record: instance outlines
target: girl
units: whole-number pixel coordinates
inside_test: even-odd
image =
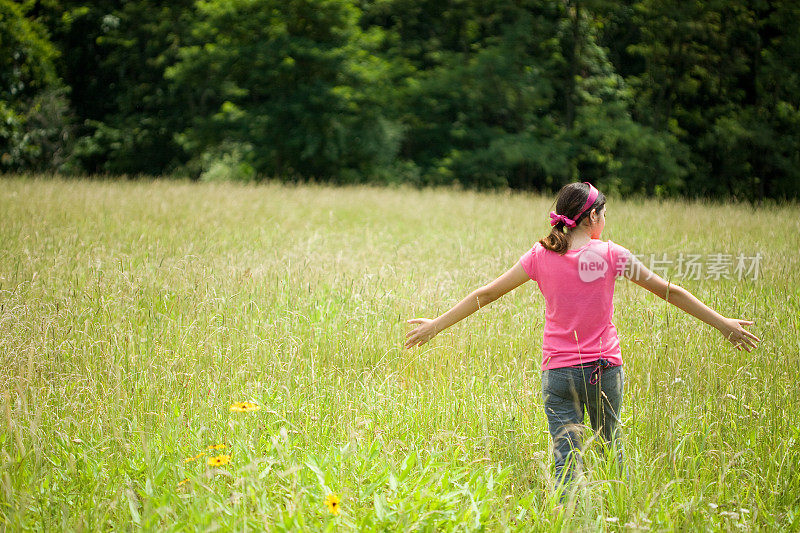
[[[589,183],[566,184],[558,193],[555,212],[550,213],[551,233],[526,252],[512,268],[492,282],[477,289],[436,319],[416,318],[407,321],[418,326],[406,335],[405,348],[423,345],[437,334],[529,280],[536,280],[546,303],[541,365],[543,402],[554,447],[554,461],[558,489],[563,489],[571,481],[576,466],[580,464],[581,429],[584,419],[584,411],[588,410],[592,428],[608,445],[617,446],[618,458],[621,462],[621,445],[616,444],[624,383],[621,352],[616,330],[612,321],[615,278],[621,275],[715,328],[738,349],[750,351],[761,340],[743,327],[754,322],[724,317],[704,304],[684,288],[667,282],[649,270],[627,249],[610,241],[599,240],[605,225],[605,196]]]

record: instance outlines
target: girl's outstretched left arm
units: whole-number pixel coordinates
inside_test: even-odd
[[[449,310],[435,319],[417,318],[406,321],[411,324],[419,324],[406,335],[405,348],[410,348],[416,345],[423,345],[440,332],[470,315],[474,312],[495,300],[529,280],[530,278],[521,265],[518,263],[492,282],[477,289],[468,295]]]
[[[723,336],[739,350],[745,350],[749,352],[756,347],[760,339],[744,327],[753,325],[753,321],[725,317],[703,303],[685,288],[668,282],[648,269],[641,261],[634,256],[630,256],[624,272],[625,277],[687,313],[718,329]]]

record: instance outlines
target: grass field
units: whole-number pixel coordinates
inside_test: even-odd
[[[763,341],[754,353],[735,351],[718,332],[625,280],[616,283],[615,317],[627,370],[623,416],[629,483],[590,445],[576,506],[554,512],[549,438],[539,390],[544,300],[532,281],[412,352],[401,349],[408,317],[434,316],[506,270],[547,230],[552,197],[436,190],[220,185],[162,181],[68,181],[13,178],[0,180],[0,522],[6,530],[369,530],[538,530],[799,530],[800,526],[800,212],[797,205],[759,207],[609,198],[604,237],[639,253],[762,254],[758,279],[674,279],[725,316],[756,320],[752,329]],[[324,503],[329,493],[340,498],[338,517]],[[254,402],[259,410],[232,412],[234,402]]]

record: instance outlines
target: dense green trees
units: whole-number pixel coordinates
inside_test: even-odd
[[[353,181],[376,171],[380,165],[393,161],[400,130],[382,113],[381,98],[392,89],[386,83],[387,64],[370,49],[381,37],[381,31],[363,32],[358,25],[360,10],[350,2],[338,0],[219,0],[198,2],[189,42],[179,50],[179,60],[165,72],[176,89],[184,90],[191,118],[187,128],[178,135],[183,148],[197,158],[194,162],[207,176],[221,157],[236,163],[242,178],[253,172],[290,178],[307,177]]]
[[[26,16],[30,6],[7,0],[0,0],[0,169],[7,170],[33,169],[38,170],[49,170],[63,161],[64,146],[68,142],[66,130],[66,115],[68,111],[63,91],[56,73],[55,62],[59,52],[48,39],[45,28],[36,21]]]
[[[755,0],[681,2],[674,0],[290,0],[62,1],[0,2],[0,139],[3,170],[52,169],[75,173],[152,174],[175,173],[208,179],[308,178],[345,182],[363,181],[461,184],[472,187],[554,188],[571,179],[589,180],[621,193],[759,198],[797,197],[800,185],[800,8],[795,2]]]
[[[164,77],[165,69],[176,61],[179,47],[188,33],[194,10],[194,2],[190,0],[174,0],[170,2],[143,1],[99,1],[93,2],[48,0],[37,4],[32,13],[49,28],[52,40],[61,51],[61,57],[57,64],[61,78],[70,88],[70,99],[77,118],[75,134],[79,137],[67,169],[74,172],[137,173],[157,174],[173,171],[182,166],[186,158],[174,136],[190,121],[183,100]]]
[[[645,59],[645,66],[630,78],[637,90],[639,120],[671,134],[691,150],[691,179],[687,181],[687,192],[706,194],[739,194],[752,197],[796,195],[800,189],[800,173],[798,143],[800,133],[799,94],[797,84],[800,6],[794,2],[772,2],[735,0],[689,3],[677,1],[652,0],[636,2],[631,22],[642,34],[628,49]]]

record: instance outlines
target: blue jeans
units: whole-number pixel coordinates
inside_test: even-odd
[[[595,361],[582,366],[551,369],[542,372],[542,393],[550,433],[553,440],[555,471],[557,489],[562,490],[568,487],[572,480],[575,472],[582,464],[581,456],[582,434],[585,410],[588,410],[592,428],[608,447],[615,451],[620,468],[623,469],[622,444],[620,440],[620,408],[622,403],[624,383],[624,371],[621,365],[598,370]],[[596,383],[591,377],[594,371]]]

